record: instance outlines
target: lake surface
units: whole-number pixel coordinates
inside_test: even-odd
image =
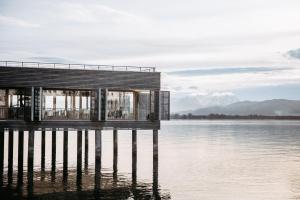
[[[63,132],[57,132],[57,160],[55,180],[51,179],[51,132],[46,132],[46,173],[42,176],[40,172],[40,157],[41,133],[36,131],[34,157],[35,169],[33,194],[36,198],[51,199],[93,199],[97,198],[106,199],[207,199],[215,200],[220,199],[264,199],[280,200],[285,199],[300,199],[300,121],[281,121],[269,120],[259,121],[251,120],[247,121],[241,120],[233,121],[229,120],[189,121],[178,120],[174,121],[163,122],[159,134],[159,161],[158,188],[153,188],[152,155],[152,131],[138,131],[137,142],[137,181],[135,186],[131,180],[131,131],[119,131],[119,156],[118,179],[114,178],[112,174],[113,152],[113,136],[112,131],[103,131],[102,138],[102,165],[101,190],[95,196],[94,183],[94,165],[95,161],[94,146],[94,132],[90,130],[89,139],[89,169],[83,172],[80,184],[76,181],[76,155],[77,139],[76,132],[69,132],[69,173],[67,182],[62,182],[62,164]],[[17,185],[17,143],[18,135],[16,131],[14,142],[15,149],[14,153],[14,174],[12,186]],[[25,134],[24,169],[26,172],[27,150],[27,131]],[[26,179],[24,185],[18,191],[26,196]],[[5,169],[7,172],[7,151],[5,151]],[[7,178],[5,175],[3,188],[7,189]],[[5,149],[7,149],[7,132],[5,138]]]

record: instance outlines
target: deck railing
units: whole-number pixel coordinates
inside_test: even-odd
[[[88,109],[81,109],[73,110],[62,108],[58,108],[54,109],[46,109],[42,111],[43,115],[42,119],[45,120],[90,120],[90,110]]]
[[[126,71],[147,72],[155,72],[155,67],[149,67],[129,66],[124,66],[104,65],[83,64],[74,64],[54,63],[33,62],[32,62],[10,61],[0,61],[0,67],[13,67],[42,68],[62,69],[79,70],[94,70],[115,71]]]
[[[22,107],[0,107],[0,120],[17,120],[24,119],[24,108]]]

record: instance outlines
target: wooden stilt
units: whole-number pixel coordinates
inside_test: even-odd
[[[43,129],[41,135],[41,170],[44,174],[45,170],[45,129]]]
[[[158,130],[153,130],[153,190],[154,196],[157,196],[158,194]]]
[[[88,168],[88,159],[89,151],[88,153],[89,149],[89,142],[88,133],[88,129],[86,129],[85,132],[85,152],[84,167],[86,171]]]
[[[137,165],[137,130],[132,130],[132,179],[133,183],[136,183]]]
[[[65,182],[67,181],[68,171],[68,129],[64,129],[63,138],[63,181]]]
[[[23,130],[19,130],[18,137],[18,179],[17,183],[18,181],[18,186],[21,186],[23,183],[23,167],[24,151],[24,132]]]
[[[9,132],[8,141],[9,139],[8,144],[8,175],[7,173],[8,177],[8,184],[9,186],[12,182],[13,176],[12,178],[13,174],[13,152],[14,148],[13,147],[14,143],[13,145],[14,137],[14,133],[13,129],[10,129]]]
[[[28,136],[28,189],[30,194],[32,193],[33,189],[33,176],[34,167],[33,169],[34,161],[34,130],[30,130]]]
[[[117,175],[118,165],[118,131],[119,130],[115,129],[113,131],[113,171],[115,177]]]
[[[3,176],[4,160],[4,129],[0,129],[0,188],[3,184]]]
[[[101,130],[95,130],[95,189],[100,189],[100,185],[101,169],[101,145],[102,135]]]
[[[79,130],[77,134],[77,190],[81,191],[79,190],[81,190],[82,170],[82,130]]]
[[[55,181],[56,167],[56,130],[53,129],[52,132],[52,152],[51,167],[51,181],[53,182]]]

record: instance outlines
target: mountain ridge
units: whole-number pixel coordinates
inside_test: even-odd
[[[255,115],[278,116],[283,116],[287,115],[292,116],[296,116],[300,115],[300,100],[275,99],[270,100],[258,101],[241,101],[237,102],[224,106],[213,106],[205,108],[201,108],[189,111],[183,112],[184,113],[190,113],[196,115],[222,114],[227,115]]]

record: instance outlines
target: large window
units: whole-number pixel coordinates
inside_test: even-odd
[[[107,94],[107,119],[110,120],[116,120],[120,119],[125,120],[134,120],[135,118],[135,110],[134,106],[135,104],[134,100],[135,96],[133,92],[113,91],[109,91]]]
[[[24,90],[18,89],[0,89],[0,119],[23,119],[24,117]]]
[[[107,111],[106,114],[106,118],[109,120],[138,120],[142,121],[149,120],[150,118],[150,110],[151,106],[150,99],[150,91],[143,91],[109,91],[107,94],[107,100],[106,107]]]
[[[151,105],[150,100],[150,91],[140,91],[137,93],[138,111],[138,120],[142,121],[145,120],[149,120],[150,118],[150,109]]]
[[[43,105],[42,111],[43,115],[42,115],[44,120],[90,120],[90,110],[91,92],[89,91],[62,90],[43,90],[43,101],[42,105]]]

